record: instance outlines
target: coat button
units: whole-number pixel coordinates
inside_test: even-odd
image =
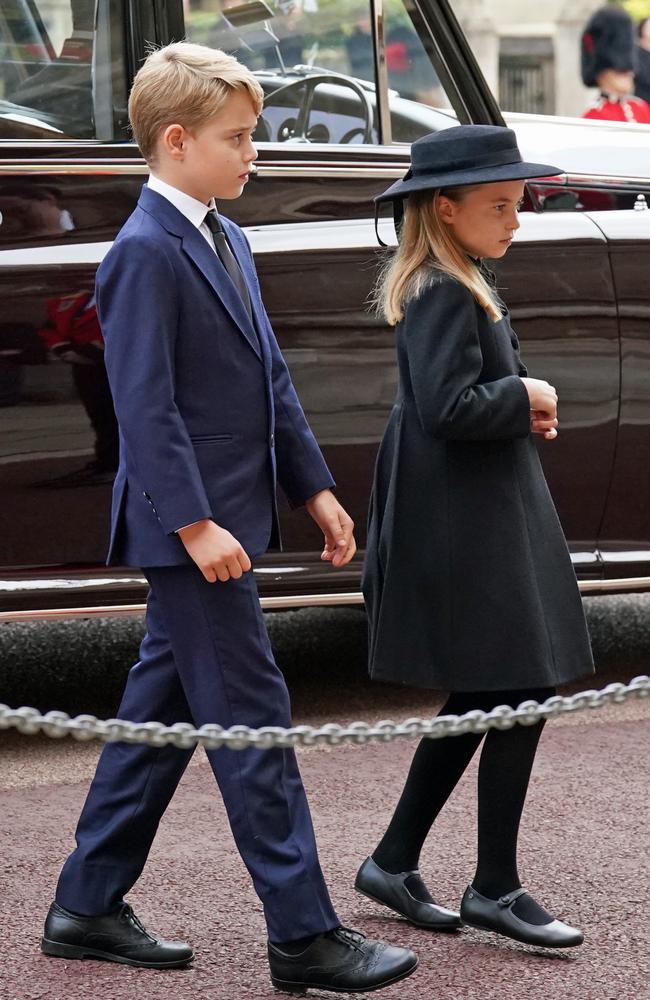
[[[270,444],[271,448],[274,448],[275,444],[275,437],[273,433],[272,433],[270,437]]]

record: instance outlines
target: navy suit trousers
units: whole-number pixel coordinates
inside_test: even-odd
[[[146,631],[140,650],[140,659],[131,669],[118,717],[135,722],[155,720],[168,724],[180,721],[201,725],[291,726],[290,703],[284,680],[274,661],[252,572],[227,583],[208,584],[194,565],[145,569],[151,589],[147,606]],[[234,839],[263,905],[270,941],[281,942],[319,933],[338,926],[319,863],[310,814],[294,751],[287,749],[233,751],[222,749],[207,752],[226,807]],[[115,910],[141,874],[160,820],[194,751],[113,742],[104,748],[76,831],[77,847],[65,863],[57,889],[57,903],[76,913],[90,916]],[[207,872],[212,862],[205,858]]]

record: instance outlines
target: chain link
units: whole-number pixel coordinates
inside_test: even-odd
[[[96,739],[106,742],[125,742],[159,747],[170,745],[187,750],[198,744],[208,749],[228,748],[238,750],[254,747],[260,749],[284,747],[354,744],[358,745],[419,737],[441,738],[469,733],[483,733],[491,729],[508,729],[517,724],[528,725],[566,713],[598,708],[611,703],[619,704],[633,697],[642,698],[650,696],[650,677],[641,675],[626,684],[612,683],[600,690],[590,690],[567,696],[554,696],[541,703],[527,700],[515,708],[505,705],[496,707],[490,711],[474,710],[462,715],[439,716],[428,719],[410,718],[399,724],[386,719],[373,724],[359,721],[344,725],[329,722],[318,728],[298,726],[287,729],[273,726],[255,729],[240,725],[227,729],[215,724],[206,724],[197,729],[191,723],[176,723],[170,726],[157,722],[136,723],[117,719],[100,720],[91,715],[79,715],[73,718],[61,711],[50,711],[43,715],[36,709],[25,706],[14,710],[0,703],[0,730],[13,728],[28,736],[42,732],[53,739],[70,735],[81,742]]]

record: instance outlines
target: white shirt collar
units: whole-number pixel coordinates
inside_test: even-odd
[[[207,205],[157,177],[152,173],[148,178],[147,187],[169,200],[198,230],[203,223],[207,212],[216,208],[213,198]]]

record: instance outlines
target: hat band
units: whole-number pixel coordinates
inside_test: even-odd
[[[416,176],[430,174],[434,172],[439,174],[447,171],[459,172],[481,166],[492,166],[521,163],[522,159],[518,149],[511,149],[487,152],[482,154],[474,155],[470,158],[455,159],[453,163],[447,166],[427,164],[420,167],[415,165],[411,167],[410,174]]]

